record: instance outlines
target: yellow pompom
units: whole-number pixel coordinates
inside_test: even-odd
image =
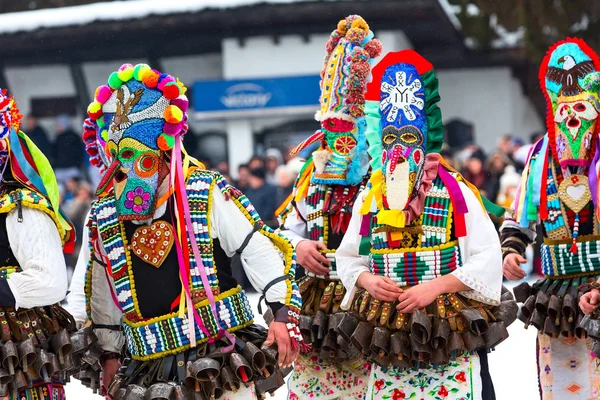
[[[143,72],[149,70],[151,70],[150,66],[146,64],[137,64],[134,68],[133,76],[136,80],[140,81],[142,80]]]
[[[347,22],[345,19],[338,21],[337,29],[340,33],[340,34],[344,35],[348,29]]]
[[[102,114],[102,104],[96,101],[93,101],[88,107],[87,111],[90,118],[94,119],[94,120],[99,118]]]
[[[133,78],[134,71],[134,67],[130,65],[125,66],[125,64],[118,72],[118,77],[121,81],[126,82],[127,82]]]
[[[352,28],[356,28],[362,30],[366,33],[368,34],[369,32],[369,26],[365,20],[363,18],[359,17],[352,22]]]
[[[183,117],[183,113],[181,109],[178,107],[173,105],[169,105],[165,110],[164,115],[164,119],[169,123],[173,124],[177,124],[182,121]]]

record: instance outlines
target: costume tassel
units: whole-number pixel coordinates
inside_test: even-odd
[[[573,254],[577,254],[578,252],[577,244],[576,243],[579,231],[579,214],[578,212],[575,216],[573,231],[573,235],[572,244],[570,250]]]

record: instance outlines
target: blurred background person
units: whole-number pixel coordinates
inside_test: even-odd
[[[30,115],[25,118],[24,124],[25,132],[30,138],[37,146],[47,157],[52,165],[52,145],[48,138],[46,131],[40,126],[36,117],[32,115]]]
[[[485,156],[484,152],[478,148],[472,152],[467,158],[464,164],[464,170],[463,174],[466,180],[470,182],[474,185],[480,190],[481,194],[487,197],[486,186],[486,173],[484,168]]]
[[[250,168],[248,164],[240,164],[238,167],[238,178],[235,186],[243,192],[250,186]]]
[[[276,227],[276,223],[274,214],[276,208],[279,204],[277,202],[277,190],[275,186],[271,185],[266,182],[266,172],[264,168],[255,168],[249,170],[250,174],[248,183],[249,185],[243,192],[252,203],[263,221],[268,225],[272,227]]]
[[[62,115],[57,118],[56,129],[57,133],[53,148],[53,153],[54,167],[58,183],[63,183],[68,179],[72,177],[80,177],[85,163],[85,151],[83,142],[80,135],[76,133],[72,128],[70,118],[66,115]]]
[[[265,162],[262,156],[255,155],[253,156],[252,156],[248,163],[249,168],[252,169],[265,168]]]
[[[498,150],[489,156],[485,162],[484,167],[486,174],[486,180],[485,189],[488,199],[495,201],[498,195],[500,188],[500,180],[504,173],[507,166],[512,164],[512,162],[505,152]]]
[[[266,182],[274,186],[278,186],[280,178],[279,176],[283,171],[283,158],[282,154],[280,150],[273,148],[269,148],[265,153]]]

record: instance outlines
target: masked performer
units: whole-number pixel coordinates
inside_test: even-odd
[[[65,398],[64,385],[67,371],[73,364],[69,331],[75,331],[75,326],[71,316],[56,303],[63,299],[67,289],[67,278],[63,250],[72,251],[75,236],[70,221],[58,210],[59,194],[54,174],[47,159],[27,136],[19,130],[21,118],[14,99],[3,89],[0,94],[0,168],[2,172],[0,183],[0,218],[4,229],[0,230],[0,312],[2,368],[0,368],[0,397],[10,399],[49,399],[56,400]]]
[[[345,290],[337,275],[334,256],[351,217],[352,207],[359,192],[365,185],[369,166],[365,133],[364,108],[366,85],[370,72],[370,62],[381,53],[381,46],[362,17],[353,14],[339,22],[326,46],[327,53],[321,76],[321,107],[316,116],[322,128],[292,151],[293,155],[315,143],[321,143],[319,147],[306,162],[296,182],[290,201],[280,216],[282,234],[290,239],[295,248],[299,263],[305,268],[307,275],[298,282],[304,302],[300,319],[305,341],[312,343],[312,352],[302,356],[297,360],[290,384],[290,399],[317,397],[324,399],[337,399],[342,397],[363,398],[370,370],[363,357],[357,357],[358,352],[346,352],[346,348],[339,346],[333,327],[341,320],[340,306]]]
[[[516,319],[516,305],[510,293],[502,294],[502,277],[500,244],[493,224],[487,214],[478,191],[445,163],[438,153],[442,144],[444,130],[438,105],[438,82],[431,64],[413,50],[387,54],[372,70],[373,79],[368,86],[365,109],[372,173],[368,187],[357,199],[348,229],[336,254],[338,273],[348,291],[341,306],[348,310],[338,326],[338,334],[373,361],[367,398],[387,399],[400,398],[444,398],[450,394],[455,398],[493,398],[491,381],[481,365],[478,349],[482,355],[508,337],[506,326]]]
[[[303,342],[297,324],[300,304],[299,293],[294,282],[295,260],[291,244],[264,225],[248,200],[217,173],[205,170],[186,154],[181,144],[187,125],[185,88],[177,79],[142,65],[125,64],[108,78],[108,85],[97,88],[94,101],[88,108],[89,116],[98,127],[110,164],[100,184],[98,201],[93,204],[89,223],[90,261],[86,275],[86,293],[89,315],[103,350],[104,382],[110,382],[109,395],[118,398],[145,396],[149,399],[192,396],[219,397],[224,391],[237,398],[250,398],[258,393],[271,392],[284,383],[282,369],[290,366]],[[253,315],[245,294],[232,277],[232,268],[245,268],[251,282],[265,296],[273,318],[268,330],[253,324]],[[124,343],[130,357],[111,382]],[[268,346],[276,343],[278,352]]]
[[[597,277],[600,260],[596,256],[598,243],[597,178],[596,164],[600,154],[597,149],[597,139],[600,127],[597,123],[599,108],[597,90],[590,90],[587,83],[596,76],[600,68],[598,56],[581,39],[567,39],[552,46],[543,60],[539,75],[547,106],[547,135],[532,148],[514,204],[501,229],[505,276],[510,279],[520,279],[525,276],[518,266],[524,259],[525,247],[534,241],[536,224],[541,223],[544,236],[541,252],[544,277],[531,287],[525,282],[514,289],[516,300],[523,303],[518,316],[527,326],[532,325],[539,330],[537,352],[540,389],[544,399],[559,398],[589,399],[597,397],[600,378],[597,361],[590,357],[590,344],[579,324],[582,318],[577,305],[578,299],[586,289],[578,287],[592,277]]]

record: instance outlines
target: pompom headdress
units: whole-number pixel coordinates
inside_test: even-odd
[[[25,187],[43,196],[49,201],[58,222],[57,226],[60,234],[65,252],[69,253],[73,252],[75,241],[75,232],[71,223],[68,218],[59,208],[59,192],[57,182],[52,168],[46,157],[28,136],[20,130],[22,116],[13,97],[7,93],[7,89],[0,89],[0,158],[10,170],[12,177]]]
[[[326,45],[326,53],[322,70],[320,74],[321,78],[320,85],[321,89],[320,108],[315,115],[315,119],[320,122],[333,118],[355,124],[357,118],[364,117],[365,91],[371,67],[370,63],[381,54],[382,47],[380,41],[374,38],[373,33],[364,19],[356,14],[339,21],[337,28],[333,31]],[[318,129],[313,135],[292,150],[291,154],[295,155],[311,145],[323,139],[325,133]]]

